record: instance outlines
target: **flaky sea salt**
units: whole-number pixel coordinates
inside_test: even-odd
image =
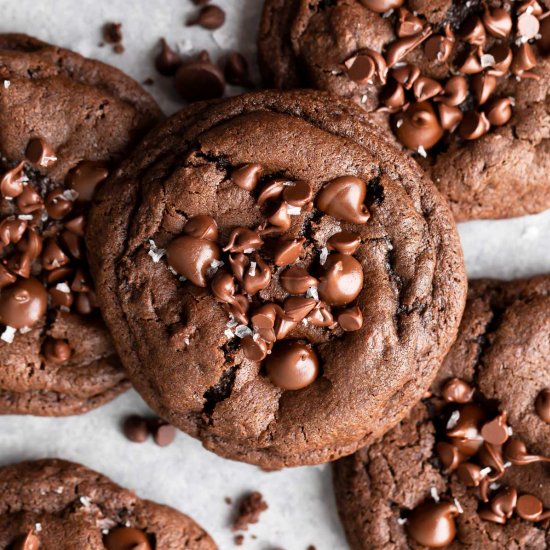
[[[481,479],[485,478],[491,472],[491,468],[490,467],[486,467],[482,469],[481,469],[479,473]]]
[[[7,89],[10,87],[11,83],[9,80],[4,80],[3,82],[3,86],[6,90]]]
[[[250,266],[248,272],[248,273],[250,276],[254,276],[256,275],[256,271],[257,263],[253,261],[251,263],[250,261]]]
[[[227,329],[225,331],[224,329],[224,334],[228,339],[232,339],[235,335],[234,334],[231,330]]]
[[[88,507],[91,505],[91,501],[89,497],[85,496],[81,496],[79,500],[84,507]]]
[[[480,58],[481,65],[484,69],[485,68],[493,66],[495,62],[495,57],[490,54],[483,54]]]
[[[454,502],[455,506],[456,507],[459,514],[461,514],[464,512],[463,508],[458,500],[459,499],[454,498]]]
[[[35,523],[35,531],[38,533],[42,531],[42,527],[41,523]]]
[[[207,270],[206,274],[208,278],[211,278],[217,273],[218,269],[224,265],[223,261],[216,260],[214,259]]]
[[[399,525],[403,525],[407,523],[407,518],[397,518],[397,522]]]
[[[0,339],[6,342],[11,344],[13,342],[15,335],[17,331],[15,328],[7,325],[4,331],[0,336]]]
[[[148,253],[149,255],[152,259],[154,263],[158,263],[161,259],[166,253],[166,249],[158,248],[154,240],[150,239],[149,238],[149,243],[150,247]]]
[[[437,490],[435,487],[431,487],[430,491],[432,498],[436,503],[439,502],[440,498]]]
[[[61,282],[56,285],[55,289],[61,292],[65,293],[69,293],[71,292],[70,288],[66,282]]]
[[[247,336],[252,336],[253,332],[248,326],[244,325],[238,325],[235,330],[235,335],[239,338],[243,338]]]
[[[19,220],[29,221],[33,219],[33,216],[29,214],[21,214],[17,216]]]
[[[316,300],[320,300],[319,299],[318,291],[316,287],[309,287],[306,293],[306,296],[312,298]]]
[[[321,250],[320,254],[319,261],[321,265],[324,265],[325,264],[329,254],[328,248],[326,247],[325,247]]]
[[[456,411],[453,411],[448,421],[446,426],[447,430],[453,429],[457,424],[460,417],[460,413],[458,410],[454,410]]]
[[[75,201],[78,197],[79,195],[77,191],[72,189],[67,189],[63,192],[62,196],[67,200],[71,201]],[[47,157],[45,158],[51,161],[56,161],[58,157],[51,156],[53,157]]]
[[[423,146],[419,146],[417,149],[418,154],[424,158],[427,158],[427,153],[424,147]]]
[[[290,216],[291,215],[300,215],[301,213],[301,207],[296,206],[292,205],[288,205],[287,210]]]
[[[33,329],[30,327],[23,327],[18,331],[22,334],[25,334],[31,331]]]

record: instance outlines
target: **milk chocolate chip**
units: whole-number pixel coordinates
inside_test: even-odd
[[[324,265],[324,273],[320,279],[318,289],[320,298],[330,305],[345,305],[351,302],[358,296],[362,289],[363,285],[363,270],[361,265],[356,259],[349,255],[335,253],[330,255]]]
[[[317,195],[317,208],[323,212],[339,220],[359,224],[366,224],[370,217],[370,214],[364,204],[366,193],[366,184],[362,179],[352,176],[344,176],[335,179],[326,184]]]
[[[91,200],[98,185],[108,177],[109,173],[106,165],[102,162],[88,161],[82,161],[73,169],[68,174],[66,180],[67,185],[75,190],[78,194],[77,200],[82,202]]]
[[[49,167],[57,161],[57,158],[51,145],[42,138],[34,138],[29,141],[25,152],[25,156],[29,162],[36,166],[45,167]]]
[[[545,388],[539,393],[535,402],[535,409],[540,419],[549,424],[550,424],[550,388]]]
[[[455,505],[444,502],[432,502],[428,501],[414,509],[408,519],[406,525],[406,529],[410,537],[420,544],[432,548],[441,548],[446,546],[452,542],[456,535],[456,526],[454,518],[458,515],[458,511]]]
[[[400,142],[408,148],[415,150],[421,147],[427,150],[434,146],[443,136],[443,129],[439,123],[437,116],[432,105],[428,102],[413,103],[400,117],[396,123],[396,133]]]
[[[130,527],[119,527],[110,531],[104,538],[104,543],[106,550],[127,550],[139,548],[139,550],[152,550],[152,549],[147,536],[144,532],[138,529]]]
[[[19,329],[33,326],[44,317],[47,306],[47,294],[43,285],[36,278],[20,279],[12,285],[3,289],[0,294],[0,322],[6,325]]]
[[[315,352],[308,346],[299,342],[282,342],[273,347],[272,353],[267,358],[265,362],[266,370],[269,378],[273,384],[285,390],[297,390],[302,389],[314,382],[318,375],[319,371],[319,361]]]

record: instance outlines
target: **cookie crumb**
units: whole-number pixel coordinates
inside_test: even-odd
[[[103,38],[105,43],[113,45],[113,51],[118,54],[123,53],[125,49],[122,43],[123,38],[122,29],[122,23],[110,22],[106,22],[103,27]]]
[[[240,534],[234,537],[234,544],[237,546],[241,546],[244,542],[244,535]]]
[[[226,496],[225,498],[224,496],[224,502],[228,505],[230,505],[234,502],[233,501],[230,497]]]
[[[268,505],[263,499],[262,493],[255,491],[245,496],[241,501],[239,505],[238,514],[232,526],[232,530],[235,531],[247,530],[249,525],[257,523],[262,512],[268,509]]]

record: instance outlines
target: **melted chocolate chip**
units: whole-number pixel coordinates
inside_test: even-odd
[[[48,142],[41,138],[34,138],[29,141],[26,148],[25,156],[30,163],[36,166],[47,168],[53,164],[58,160],[52,147]]]
[[[62,364],[69,360],[72,354],[72,350],[69,344],[66,340],[50,338],[45,341],[43,351],[46,361],[57,364]]]
[[[305,238],[302,237],[297,239],[289,238],[281,238],[276,243],[274,253],[274,262],[276,266],[284,266],[292,264],[299,259],[303,251],[303,246],[305,242]]]
[[[303,294],[311,287],[316,287],[319,283],[317,279],[310,275],[307,270],[301,267],[289,267],[280,275],[280,284],[285,290],[291,294]]]
[[[98,185],[108,177],[109,173],[106,165],[100,162],[86,161],[82,161],[73,169],[68,174],[66,180],[67,185],[78,193],[77,201],[89,201],[91,200]]]
[[[104,538],[104,543],[106,550],[127,550],[131,548],[134,549],[138,546],[140,550],[152,550],[152,549],[147,536],[144,532],[138,529],[130,527],[119,527],[111,530]]]
[[[248,191],[253,191],[256,187],[260,179],[263,169],[262,165],[255,163],[251,163],[242,166],[234,170],[231,175],[232,181],[239,187]]]
[[[550,424],[550,388],[545,388],[539,393],[535,402],[535,409],[540,419],[546,423]]]

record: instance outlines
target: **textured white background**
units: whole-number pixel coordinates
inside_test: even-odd
[[[228,528],[232,509],[224,503],[224,496],[236,498],[248,490],[261,490],[270,508],[247,534],[244,548],[252,550],[269,550],[280,547],[290,550],[305,550],[309,544],[315,544],[318,550],[337,550],[347,548],[336,514],[331,487],[330,469],[326,466],[303,468],[274,473],[265,473],[252,466],[224,460],[202,449],[198,442],[181,433],[171,447],[160,449],[151,442],[141,445],[131,444],[120,434],[119,421],[129,413],[146,413],[147,407],[134,392],[129,392],[108,405],[85,416],[62,419],[19,417],[0,417],[0,465],[24,459],[55,456],[77,461],[107,474],[120,484],[134,489],[141,495],[173,506],[191,515],[213,535],[222,550],[233,548],[232,535]],[[156,81],[151,90],[168,115],[181,105],[171,88],[170,81],[155,74],[151,61],[159,37],[164,36],[184,53],[207,49],[215,59],[226,50],[238,49],[253,60],[261,0],[217,0],[228,11],[227,25],[214,33],[197,28],[186,28],[182,22],[195,9],[189,0],[0,0],[0,32],[24,32],[116,65],[140,81],[152,76]],[[550,272],[550,211],[545,214],[514,220],[463,224],[460,228],[470,277],[488,276],[508,278]],[[106,21],[122,21],[126,53],[115,56],[109,46],[99,47],[101,26]]]

